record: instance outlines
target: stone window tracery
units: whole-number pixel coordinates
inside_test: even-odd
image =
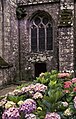
[[[31,51],[35,52],[38,51],[53,50],[53,26],[51,18],[47,15],[45,14],[38,14],[40,15],[36,15],[31,21],[30,29],[31,35],[31,43],[30,41],[31,45]]]

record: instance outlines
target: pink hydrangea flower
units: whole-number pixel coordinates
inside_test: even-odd
[[[76,110],[76,103],[74,103],[74,107]]]
[[[68,90],[64,90],[65,93],[70,93],[70,91]]]
[[[76,86],[74,89],[73,87],[73,92],[76,92]]]
[[[54,112],[52,113],[47,113],[45,117],[45,119],[61,119],[60,115]]]
[[[76,83],[76,78],[73,78],[72,81],[72,83]]]
[[[75,95],[73,102],[74,100],[74,106],[76,110],[76,97]]]
[[[33,99],[43,98],[43,96],[40,92],[36,92],[33,96]]]
[[[76,103],[76,95],[74,98],[74,103]]]
[[[68,73],[58,73],[58,78],[69,78],[70,76],[70,74]]]
[[[68,103],[66,102],[62,102],[63,106],[66,107],[68,106]]]
[[[35,84],[28,85],[30,86],[24,87],[20,90],[25,93],[32,91],[34,92],[32,93],[37,92],[45,92],[45,91],[47,88],[48,87],[43,84],[37,83],[34,85]]]
[[[37,92],[45,92],[45,91],[47,88],[48,87],[43,84],[37,83],[35,86],[35,87],[34,91]]]
[[[71,81],[68,81],[64,82],[64,88],[71,88],[69,87],[73,84],[72,83]]]
[[[2,119],[20,119],[19,111],[18,108],[16,108],[12,107],[14,108],[9,108],[7,111],[6,109],[2,115]]]
[[[25,115],[25,119],[36,119],[36,115],[31,113],[32,114],[27,114]]]

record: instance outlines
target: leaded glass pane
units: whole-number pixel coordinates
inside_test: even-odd
[[[53,34],[52,27],[48,27],[47,30],[47,50],[52,50],[53,48]]]
[[[32,51],[37,51],[37,28],[32,28],[31,31],[31,47]]]
[[[43,18],[43,23],[46,25],[48,22],[48,18],[46,17]]]
[[[44,51],[45,49],[45,29],[43,28],[39,28],[39,51]]]
[[[36,17],[35,19],[35,23],[37,26],[40,22],[41,21],[39,17]]]

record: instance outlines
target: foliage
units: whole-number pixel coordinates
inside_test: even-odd
[[[37,82],[47,85],[48,85],[50,81],[58,79],[57,78],[57,71],[55,70],[53,70],[50,72],[41,73],[40,76],[36,78],[37,80]]]
[[[33,82],[29,81],[31,82],[24,83],[16,87],[18,88],[15,89],[22,89],[20,88],[25,87],[31,84]]]
[[[36,78],[35,82],[30,83],[32,84],[27,83],[29,84],[19,86],[18,88],[11,93],[6,96],[5,100],[4,102],[4,98],[2,99],[0,103],[2,111],[1,110],[2,115],[6,114],[7,115],[9,115],[4,112],[7,106],[8,108],[6,112],[9,112],[12,108],[12,107],[17,109],[17,108],[19,109],[17,113],[21,116],[20,117],[19,119],[25,119],[23,118],[30,119],[28,118],[35,119],[48,119],[53,117],[55,119],[55,118],[60,119],[76,119],[76,78],[71,78],[71,74],[67,73],[58,73],[58,72],[54,70],[50,72],[41,73],[40,76]],[[9,118],[10,117],[6,118],[9,119]]]
[[[26,99],[26,96],[24,95],[20,95],[22,96],[7,96],[7,100],[12,101],[17,104],[20,100],[22,100]]]

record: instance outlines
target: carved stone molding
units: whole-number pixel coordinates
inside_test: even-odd
[[[20,19],[24,18],[27,14],[26,13],[26,9],[22,7],[17,7],[16,12],[17,18]]]
[[[59,2],[61,0],[17,0],[17,4],[26,5],[37,4],[41,3],[39,4],[44,3],[48,3],[55,2]]]

